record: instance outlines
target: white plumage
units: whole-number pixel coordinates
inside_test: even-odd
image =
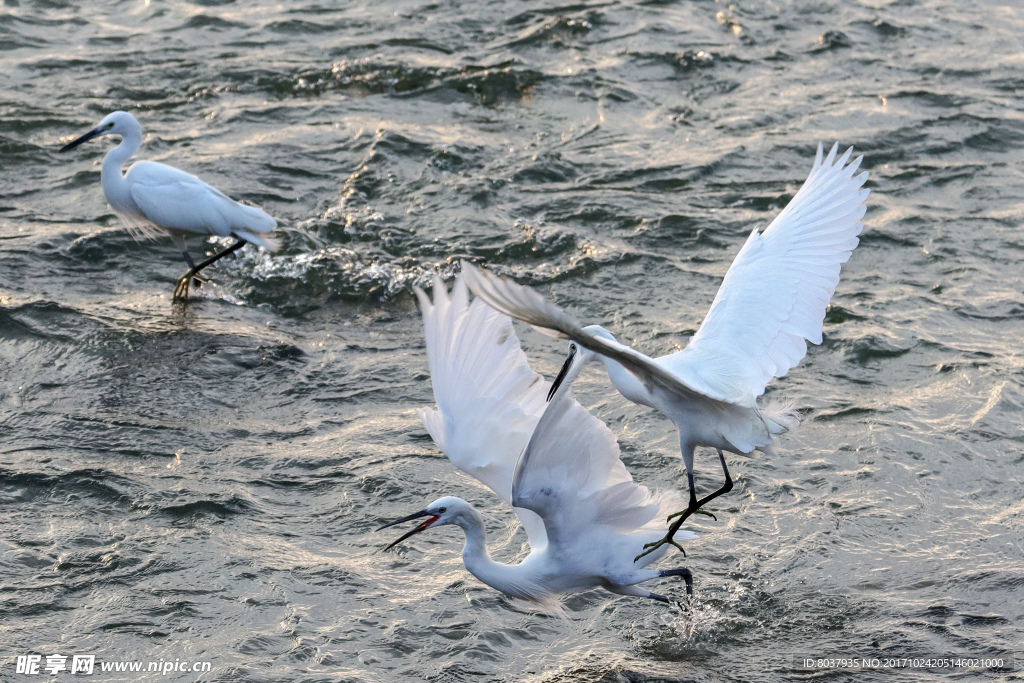
[[[134,206],[122,204],[115,209],[119,212],[139,215],[155,228],[162,228],[169,233],[204,234],[224,237],[233,235],[259,246],[270,247],[272,243],[267,234],[276,227],[276,221],[260,209],[238,203],[196,177],[178,169],[157,162],[141,161],[132,166],[122,180],[128,186]],[[118,168],[112,183],[103,178],[105,190],[110,184],[117,183],[121,172]],[[107,189],[108,198],[113,194]]]
[[[548,383],[530,368],[512,327],[512,322],[480,301],[470,305],[464,281],[459,277],[450,299],[442,281],[435,277],[432,301],[421,289],[415,289],[423,317],[431,379],[437,408],[419,409],[419,415],[435,443],[459,469],[479,480],[510,505],[512,501],[512,480],[516,463],[546,407],[545,399]],[[535,512],[515,507],[532,547],[543,547],[547,541],[544,525]]]
[[[226,251],[198,266],[194,264],[184,241],[187,236],[198,235],[234,236],[243,242],[232,247],[231,252],[248,242],[270,249],[276,248],[277,242],[268,235],[276,226],[276,221],[260,209],[237,202],[191,174],[158,162],[140,161],[132,165],[126,174],[122,174],[122,167],[139,148],[142,138],[142,130],[137,120],[128,112],[118,111],[107,115],[95,129],[64,146],[60,151],[67,151],[89,140],[106,135],[121,135],[121,143],[105,155],[101,169],[101,183],[106,199],[130,232],[137,237],[154,238],[167,233],[179,248],[190,266],[190,270],[180,282],[174,296],[187,295],[189,281],[204,267],[230,252]]]
[[[464,263],[467,282],[474,293],[499,311],[574,342],[596,354],[604,363],[615,388],[632,401],[658,409],[677,425],[690,489],[690,503],[680,522],[710,499],[729,490],[731,481],[722,456],[727,486],[697,502],[693,480],[693,453],[698,445],[742,453],[769,447],[776,437],[797,425],[796,413],[776,405],[759,405],[757,400],[773,377],[782,377],[806,355],[806,341],[820,343],[825,310],[839,280],[840,269],[858,243],[868,190],[862,188],[868,172],[855,175],[862,158],[848,164],[852,148],[836,161],[836,145],[824,159],[821,144],[807,182],[763,233],[754,228],[730,268],[702,325],[684,350],[655,360],[616,341],[611,333],[598,326],[585,327],[533,290]]]
[[[664,553],[655,554],[634,565],[632,558],[648,543],[664,534],[667,525],[648,526],[660,510],[644,486],[636,484],[622,463],[614,434],[572,397],[571,383],[579,368],[571,368],[549,403],[545,402],[551,385],[530,368],[509,319],[478,300],[470,302],[468,289],[460,275],[449,298],[442,281],[435,277],[432,300],[417,288],[424,321],[429,362],[437,409],[423,409],[420,416],[434,440],[456,466],[485,484],[514,508],[528,535],[532,553],[519,565],[507,565],[491,560],[486,549],[482,519],[471,505],[453,496],[439,499],[422,511],[398,521],[427,517],[426,521],[397,541],[429,528],[454,523],[465,530],[466,540],[463,556],[467,569],[483,582],[512,596],[544,603],[565,594],[601,587],[616,593],[668,600],[634,585],[661,576],[683,576],[690,583],[688,570],[655,571],[643,567]]]
[[[840,278],[840,270],[858,244],[869,190],[860,188],[868,177],[867,171],[854,177],[863,157],[846,166],[852,147],[836,162],[836,145],[825,160],[819,143],[814,166],[804,185],[763,233],[754,228],[729,269],[703,323],[684,350],[659,359],[661,365],[679,376],[698,392],[721,401],[752,407],[772,377],[782,377],[804,357],[807,349],[805,340],[820,345],[825,312]]]

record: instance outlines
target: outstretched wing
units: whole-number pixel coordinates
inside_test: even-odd
[[[195,233],[225,236],[235,234],[260,246],[270,246],[271,242],[261,234],[274,230],[276,221],[260,209],[237,202],[193,175],[167,165],[155,162],[141,161],[132,166],[127,177],[132,198],[148,220],[163,228]]]
[[[583,347],[617,361],[641,380],[649,389],[657,385],[674,394],[686,396],[700,394],[698,390],[662,367],[653,359],[619,342],[595,336],[585,331],[574,318],[529,287],[501,277],[463,261],[462,271],[471,290],[478,297],[494,308],[511,317],[527,323],[548,334],[571,339]],[[708,395],[712,398],[723,400],[720,396]]]
[[[528,287],[498,277],[464,262],[463,269],[472,292],[509,316],[573,340],[588,349],[618,361],[651,389],[655,384],[677,395],[707,398],[753,408],[769,379],[786,374],[806,353],[805,339],[820,344],[824,313],[839,278],[840,269],[858,243],[868,190],[860,189],[867,177],[866,172],[854,177],[860,158],[846,167],[852,148],[834,165],[836,147],[823,162],[820,144],[812,174],[791,202],[762,234],[754,230],[732,265],[701,328],[683,351],[655,360],[624,345],[586,333],[575,319]]]
[[[751,404],[773,377],[782,377],[806,355],[806,340],[820,345],[825,311],[840,278],[841,264],[847,261],[859,240],[868,189],[861,189],[869,173],[854,175],[863,157],[846,165],[852,153],[852,147],[836,162],[837,144],[824,160],[820,143],[809,178],[781,213],[761,234],[754,229],[729,269],[703,323],[685,349],[657,361],[705,394],[721,396],[728,402]]]
[[[419,415],[434,441],[455,465],[487,486],[512,505],[512,482],[515,466],[544,410],[549,383],[531,369],[514,332],[511,320],[478,299],[470,303],[468,290],[462,276],[457,278],[450,297],[442,280],[434,276],[433,301],[419,288],[415,289],[423,316],[431,377],[437,409],[421,409]],[[516,507],[516,511],[534,550],[547,544],[544,524],[533,511]]]
[[[622,533],[636,531],[656,517],[660,510],[646,487],[636,484],[621,460],[616,438],[603,421],[593,416],[573,398],[571,384],[583,364],[577,361],[557,390],[535,429],[517,465],[512,492],[513,504],[534,511],[544,520],[550,544],[556,545],[572,541],[594,526],[604,525]]]

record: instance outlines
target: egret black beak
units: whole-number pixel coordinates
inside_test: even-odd
[[[559,387],[564,380],[572,364],[577,351],[574,345],[571,349],[563,365],[552,384],[546,399],[549,403]]]
[[[424,510],[383,525],[378,531],[404,522],[423,517],[430,517],[428,519],[387,546],[384,550],[389,550],[408,538],[429,528],[433,523],[439,519],[439,515],[435,515]]]
[[[66,152],[82,144],[99,136],[104,132],[98,128],[92,130],[62,147],[58,152]]]

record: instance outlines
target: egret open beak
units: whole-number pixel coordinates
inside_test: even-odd
[[[435,522],[439,519],[439,515],[435,515],[424,510],[383,525],[377,531],[408,521],[422,517],[430,517],[428,519],[387,546],[384,550],[389,550],[410,537],[427,529]]]
[[[96,128],[69,143],[61,148],[58,152],[66,152],[86,142],[102,135],[106,131],[102,131],[98,128]]]
[[[575,347],[570,349],[570,351],[563,365],[552,384],[546,399],[549,403],[559,387],[564,380],[572,364],[577,351]]]

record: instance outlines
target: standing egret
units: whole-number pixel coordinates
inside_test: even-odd
[[[174,299],[187,299],[192,278],[202,279],[200,271],[249,242],[270,249],[276,247],[276,241],[265,234],[276,228],[276,220],[258,208],[239,203],[192,175],[165,164],[149,161],[138,161],[122,176],[122,166],[139,148],[142,138],[141,126],[131,113],[116,111],[103,118],[97,127],[61,148],[59,152],[65,152],[95,138],[108,135],[120,135],[121,143],[106,154],[102,163],[101,182],[106,199],[131,233],[136,236],[155,237],[166,231],[183,254],[190,269],[179,279],[173,295]],[[196,265],[185,244],[185,237],[194,235],[234,236],[238,242]]]
[[[463,263],[463,272],[473,293],[503,313],[571,341],[566,367],[572,365],[577,346],[590,350],[603,361],[613,385],[629,400],[658,410],[677,425],[689,486],[688,508],[668,518],[679,516],[664,538],[646,547],[648,553],[670,542],[683,521],[703,505],[733,488],[723,451],[746,453],[769,447],[778,436],[794,428],[799,422],[796,412],[771,402],[759,406],[757,399],[773,377],[782,377],[806,355],[806,340],[820,345],[825,311],[839,279],[841,267],[858,244],[869,189],[861,189],[869,173],[854,175],[863,157],[847,165],[852,147],[836,162],[836,144],[824,160],[820,143],[811,173],[793,199],[762,233],[754,228],[727,273],[705,319],[684,350],[654,359],[616,341],[612,334],[600,326],[582,327],[575,319],[531,289]],[[693,478],[694,451],[698,445],[717,449],[726,484],[698,501]]]
[[[461,275],[456,281],[450,299],[442,281],[435,276],[432,301],[417,288],[424,321],[430,369],[437,409],[420,410],[420,416],[433,439],[455,465],[486,485],[514,508],[526,532],[532,551],[518,566],[492,561],[486,547],[483,519],[472,505],[456,497],[441,497],[422,510],[380,528],[420,518],[426,519],[387,548],[427,529],[454,523],[465,531],[463,557],[466,568],[482,582],[514,597],[547,604],[562,595],[600,587],[617,594],[669,600],[634,585],[660,577],[682,576],[691,595],[693,578],[687,568],[661,571],[643,568],[665,553],[653,553],[641,564],[628,560],[648,543],[664,534],[667,526],[648,526],[661,510],[644,487],[635,483],[619,457],[619,448],[612,432],[573,398],[570,385],[580,366],[571,366],[548,404],[549,384],[530,368],[509,319],[478,299],[470,303],[468,290]],[[686,530],[685,538],[697,538]]]

